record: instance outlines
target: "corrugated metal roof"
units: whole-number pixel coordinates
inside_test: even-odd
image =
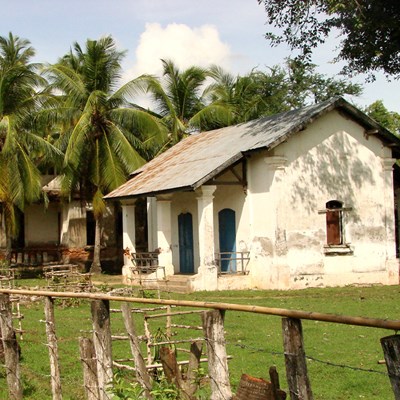
[[[113,199],[134,197],[174,191],[193,190],[200,186],[226,168],[242,158],[244,153],[264,149],[270,149],[281,143],[293,134],[303,129],[321,115],[337,107],[345,110],[355,119],[367,126],[383,129],[385,137],[393,138],[393,134],[385,130],[364,114],[339,97],[335,97],[323,103],[259,119],[245,123],[216,130],[194,134],[183,140],[133,173],[131,179],[105,197],[107,199]]]

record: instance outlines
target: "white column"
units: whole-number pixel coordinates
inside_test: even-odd
[[[174,269],[172,261],[172,251],[171,247],[172,239],[171,216],[171,195],[165,195],[161,196],[157,196],[157,243],[159,254],[159,265],[165,267],[165,272],[167,276],[174,274]]]
[[[386,241],[386,253],[388,259],[392,259],[396,257],[395,240],[395,233],[394,210],[394,199],[393,176],[393,166],[396,160],[391,158],[385,158],[381,160],[383,165],[384,189],[385,219]]]
[[[399,263],[397,258],[396,260],[396,244],[395,233],[394,204],[393,168],[393,166],[396,160],[391,158],[382,158],[384,185],[385,224],[386,236],[386,258],[387,284],[399,284]]]
[[[133,265],[132,263],[130,254],[136,251],[135,244],[136,246],[135,229],[135,201],[131,201],[128,203],[126,202],[122,203],[122,211],[123,233],[123,238],[124,260],[124,267],[128,267]]]
[[[199,224],[198,228],[199,246],[199,252],[200,266],[208,266],[215,265],[214,258],[215,260],[214,249],[214,227],[213,194],[216,190],[216,186],[210,186],[202,186],[197,192],[199,196],[197,197],[198,207],[198,218]]]
[[[157,203],[155,197],[147,197],[147,213],[148,235],[148,251],[152,252],[158,247],[157,240]]]

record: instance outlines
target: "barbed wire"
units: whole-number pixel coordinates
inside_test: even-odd
[[[394,376],[386,372],[376,370],[372,369],[357,367],[344,364],[336,363],[329,361],[322,360],[313,356],[310,356],[306,354],[305,357],[308,360],[312,361],[329,366],[353,370],[354,371],[379,374],[388,377],[393,377],[399,379],[399,376]],[[269,350],[261,348],[258,348],[240,343],[236,343],[228,342],[225,344],[256,352],[267,353],[274,356],[278,355],[279,356],[284,356],[288,354],[286,352],[280,351]]]

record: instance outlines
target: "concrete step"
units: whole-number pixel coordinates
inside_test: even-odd
[[[160,280],[152,282],[147,282],[144,286],[150,289],[157,289],[161,291],[167,292],[184,293],[189,293],[189,287],[188,282],[190,278],[190,275],[172,275],[174,276],[169,276],[164,280]]]

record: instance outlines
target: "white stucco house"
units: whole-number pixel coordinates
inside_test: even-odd
[[[157,249],[159,266],[164,267],[167,281],[184,274],[188,291],[256,288],[261,289],[290,289],[358,284],[399,284],[395,195],[393,169],[400,150],[400,139],[340,97],[336,97],[323,103],[225,128],[191,135],[133,173],[130,180],[105,197],[122,203],[123,221],[123,246],[125,253],[123,273],[126,278],[135,277],[135,258],[140,256],[136,250],[135,203],[138,199],[147,199],[148,252]],[[161,278],[158,271],[146,274],[145,279]]]

